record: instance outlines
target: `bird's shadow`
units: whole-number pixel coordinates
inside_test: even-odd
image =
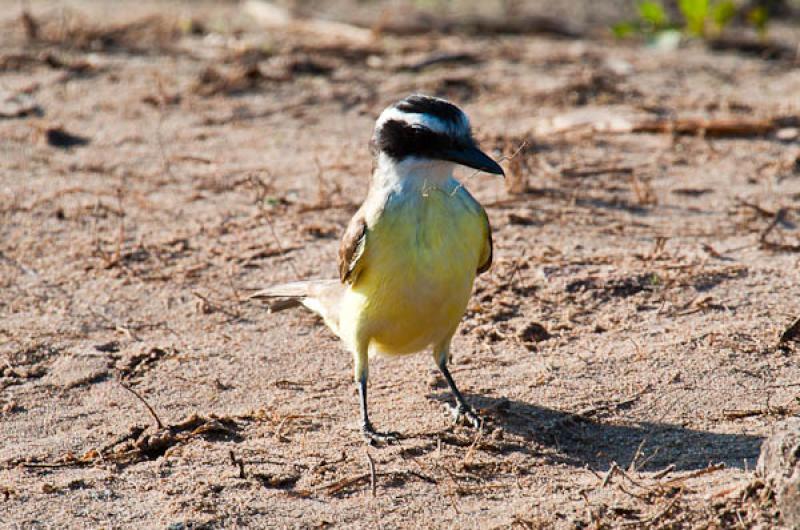
[[[729,468],[754,469],[763,438],[751,435],[719,433],[685,428],[678,425],[655,422],[632,422],[627,424],[585,417],[572,413],[529,404],[523,401],[477,395],[464,396],[490,423],[500,427],[506,432],[524,439],[526,444],[515,449],[530,453],[536,452],[559,463],[606,472],[615,463],[624,468],[633,466],[640,471],[656,471],[672,465],[676,471],[700,470],[711,464],[723,464]],[[453,398],[448,392],[428,396],[438,401],[449,402]]]

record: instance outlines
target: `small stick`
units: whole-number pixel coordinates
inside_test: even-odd
[[[643,489],[647,489],[646,487],[639,482],[635,480],[627,473],[622,468],[618,468],[616,472],[626,479],[633,485],[639,488]]]
[[[164,139],[162,133],[162,127],[165,119],[165,115],[162,104],[159,109],[159,117],[155,133],[156,140],[163,167],[165,172],[173,181],[178,181],[172,169],[172,164],[164,146]]]
[[[606,403],[596,406],[589,407],[574,414],[577,416],[584,419],[589,419],[597,413],[605,411],[613,412],[621,408],[636,402],[645,392],[641,392],[631,397],[615,403]]]
[[[356,476],[340,480],[328,485],[322,487],[328,490],[328,493],[332,495],[336,494],[346,488],[353,485],[357,484],[362,481],[370,477],[369,473],[364,473]]]
[[[145,428],[135,425],[130,427],[128,433],[119,436],[114,439],[98,449],[98,454],[102,457],[104,453],[105,453],[116,446],[122,443],[131,439],[137,438],[143,432]]]
[[[502,155],[497,161],[498,165],[501,162],[508,160],[512,160],[525,148],[527,144],[527,140],[524,140],[520,145],[517,150],[508,156]],[[483,171],[479,169],[476,169],[468,176],[463,180],[470,180],[477,175]],[[453,190],[450,196],[454,196],[460,189],[464,187],[463,183],[459,182],[458,186],[456,186]]]
[[[376,473],[374,461],[368,450],[366,450],[366,457],[367,457],[370,474],[370,483],[371,487],[372,497],[376,497]]]
[[[664,509],[649,517],[643,519],[639,519],[635,521],[629,521],[621,523],[622,526],[631,526],[640,525],[644,523],[652,523],[656,521],[666,515],[675,505],[679,499],[679,497],[675,497]]]
[[[120,386],[132,394],[142,402],[149,412],[154,419],[159,429],[164,429],[165,427],[159,417],[154,410],[146,400],[135,390],[118,379],[117,381]]]
[[[649,500],[649,496],[635,493],[631,492],[633,491],[628,491],[621,483],[616,484],[618,490],[631,497],[642,500],[647,501]]]
[[[780,208],[775,214],[773,219],[770,223],[761,233],[759,237],[759,241],[762,248],[769,250],[780,252],[800,252],[800,245],[795,244],[795,245],[773,242],[768,240],[767,237],[777,225],[785,220],[785,217],[788,212],[788,208]]]
[[[264,199],[266,198],[267,186],[257,175],[250,175],[250,181],[253,186],[258,188],[256,191],[256,201],[261,215],[266,219],[268,227],[279,252],[281,255],[285,254],[284,248],[281,242],[274,225],[273,219],[269,212],[264,206]],[[292,260],[288,260],[287,263],[297,278],[301,277]]]
[[[760,204],[750,202],[738,197],[736,199],[737,204],[741,206],[746,207],[753,209],[756,213],[763,217],[768,218],[772,218],[776,216],[776,212],[767,209],[759,205]]]
[[[630,463],[628,468],[628,472],[633,472],[637,471],[637,462],[639,458],[642,454],[643,447],[647,440],[646,436],[641,441]]]
[[[674,463],[668,466],[662,470],[654,474],[651,478],[656,480],[660,480],[660,479],[665,477],[666,475],[675,470],[676,466]]]
[[[239,473],[239,479],[245,479],[246,477],[244,466],[244,462],[240,459],[237,459],[233,450],[230,450],[229,453],[230,458],[233,465],[238,467]]]
[[[203,157],[189,154],[190,155],[180,155],[173,157],[175,160],[182,161],[196,162],[199,163],[209,165],[214,163],[214,161],[208,158]]]
[[[39,468],[52,469],[70,467],[81,467],[91,465],[91,462],[87,461],[77,460],[72,461],[64,462],[25,462],[21,463],[21,466],[27,468]]]
[[[779,339],[779,344],[784,344],[797,339],[800,337],[800,317],[795,322],[786,329],[781,335]]]
[[[632,166],[619,166],[613,165],[611,166],[585,167],[575,167],[565,168],[561,170],[561,176],[569,178],[579,178],[588,177],[610,173],[625,174],[632,174],[635,168]]]
[[[277,440],[281,441],[285,441],[282,435],[282,431],[285,425],[291,421],[297,419],[303,419],[308,417],[307,415],[297,414],[289,414],[281,419],[277,427],[274,435]]]
[[[317,490],[326,490],[329,495],[335,495],[341,492],[348,487],[353,486],[366,481],[371,478],[371,473],[364,473],[338,480],[326,485],[320,486]],[[400,471],[396,470],[394,471],[380,472],[376,472],[374,476],[397,477],[404,477],[412,476],[430,484],[437,485],[437,481],[433,478],[418,472],[407,470]]]
[[[604,476],[601,483],[601,487],[607,486],[610,480],[615,473],[619,468],[616,462],[613,462],[611,466]]]
[[[346,202],[336,203],[330,202],[327,204],[301,204],[298,209],[298,213],[303,213],[321,211],[336,209],[349,210],[354,210],[358,208],[357,204],[350,202]]]
[[[711,465],[701,470],[699,470],[683,476],[674,478],[661,484],[663,485],[669,485],[673,484],[715,472],[721,470],[725,468],[725,463],[720,463],[715,465]]]
[[[327,188],[324,176],[324,169],[318,157],[314,156],[314,162],[317,168],[317,204],[324,210],[330,203],[330,198],[325,188]]]
[[[470,445],[462,461],[464,464],[468,464],[471,460],[472,456],[473,455],[478,444],[481,440],[483,436],[483,420],[482,418],[480,427],[473,441]]]
[[[192,294],[203,302],[205,303],[205,307],[210,312],[218,311],[229,317],[233,319],[241,319],[241,314],[237,312],[229,310],[222,306],[222,303],[215,303],[207,297],[203,295],[196,291],[192,291]]]

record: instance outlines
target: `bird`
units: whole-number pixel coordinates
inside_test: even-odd
[[[377,118],[370,143],[373,169],[366,198],[347,226],[338,251],[338,278],[298,281],[270,287],[252,294],[250,298],[279,299],[270,308],[272,312],[302,305],[317,314],[353,355],[354,379],[358,389],[362,433],[369,444],[395,443],[401,434],[376,430],[369,418],[367,400],[368,364],[371,356],[399,357],[429,349],[454,398],[453,417],[479,430],[483,422],[458,389],[447,366],[453,336],[465,312],[476,276],[490,269],[493,258],[492,228],[484,208],[453,175],[457,165],[504,177],[503,167],[477,147],[468,117],[458,106],[444,99],[415,93],[387,107]]]

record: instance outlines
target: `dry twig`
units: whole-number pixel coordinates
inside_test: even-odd
[[[151,405],[135,390],[121,381],[120,379],[117,379],[117,383],[123,388],[132,394],[143,404],[154,419],[158,428],[161,429],[165,429],[164,425],[159,417]]]
[[[241,459],[237,458],[233,450],[229,450],[229,455],[231,462],[234,466],[237,466],[239,474],[238,473],[238,478],[242,479],[246,478],[244,463]]]
[[[375,465],[372,457],[367,449],[365,453],[368,461],[369,470],[370,474],[370,481],[372,497],[376,497],[376,474]]]
[[[761,233],[759,237],[761,248],[777,252],[800,252],[800,244],[788,244],[775,242],[768,239],[769,234],[771,233],[778,224],[784,222],[789,210],[786,208],[780,208],[774,215],[773,219],[770,223]]]
[[[779,344],[784,345],[792,341],[798,341],[800,338],[800,318],[798,318],[794,323],[784,330],[779,339]]]
[[[651,525],[669,513],[679,500],[681,498],[677,495],[665,508],[648,517],[642,519],[638,519],[634,521],[628,521],[620,523],[623,526],[634,526],[646,524]]]

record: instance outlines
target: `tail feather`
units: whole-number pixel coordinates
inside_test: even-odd
[[[302,298],[308,296],[310,292],[310,288],[313,281],[299,281],[284,284],[276,285],[256,292],[250,295],[249,299],[274,298]]]
[[[269,305],[270,312],[276,312],[302,305],[321,316],[325,322],[338,335],[339,306],[345,287],[339,280],[308,280],[276,285],[256,292],[250,295],[249,299],[277,299]]]

